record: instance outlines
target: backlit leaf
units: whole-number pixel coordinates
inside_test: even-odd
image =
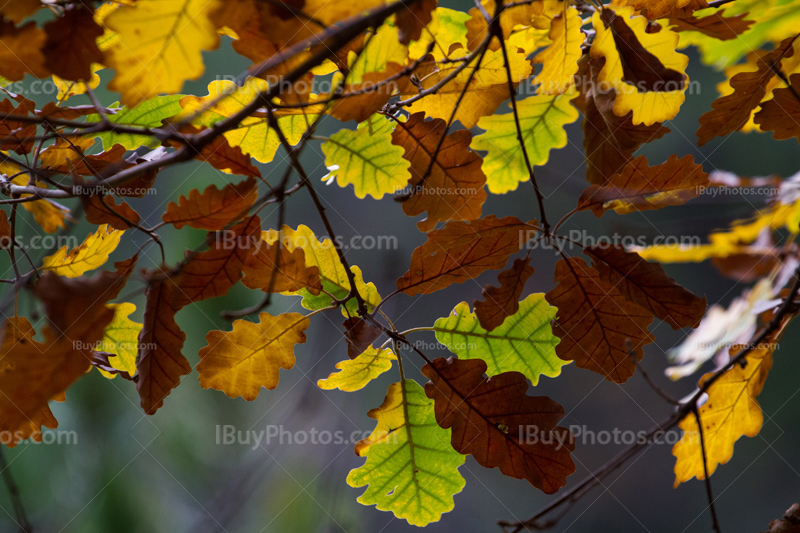
[[[594,371],[617,383],[624,383],[635,371],[633,356],[640,360],[643,354],[643,346],[655,340],[647,329],[654,318],[651,312],[626,300],[618,289],[602,280],[597,270],[588,266],[579,257],[566,260],[560,260],[556,265],[555,280],[559,285],[545,295],[547,301],[558,308],[558,316],[552,332],[561,339],[556,349],[557,356],[566,361],[574,360],[578,367]]]
[[[626,166],[620,173],[613,176],[605,186],[592,185],[583,192],[579,201],[579,210],[592,210],[597,217],[601,217],[605,212],[612,209],[619,214],[628,214],[633,212],[657,209],[667,206],[680,205],[700,195],[702,191],[708,184],[708,174],[702,171],[702,165],[695,163],[691,154],[679,159],[673,154],[665,163],[651,167],[647,163],[647,156],[640,156]]]
[[[403,158],[403,147],[392,144],[391,128],[387,131],[371,131],[370,123],[361,123],[356,131],[344,129],[334,134],[321,146],[330,172],[323,180],[336,179],[338,185],[342,187],[352,184],[357,198],[364,198],[367,194],[379,200],[386,194],[392,194],[405,187],[411,177],[409,170],[410,162]],[[378,121],[390,122],[377,116]]]
[[[258,396],[261,388],[274,389],[278,384],[280,369],[292,369],[295,363],[294,346],[305,342],[306,336],[304,332],[310,322],[308,318],[297,313],[289,313],[273,316],[268,313],[260,313],[258,323],[241,320],[234,321],[232,332],[212,331],[207,334],[206,339],[208,345],[200,350],[201,361],[197,366],[201,386],[222,391],[231,398],[241,396],[250,402]]]
[[[486,179],[480,167],[480,157],[468,149],[472,136],[468,131],[462,130],[451,133],[443,140],[441,148],[437,155],[436,148],[445,131],[445,121],[437,119],[425,122],[423,113],[415,113],[406,123],[400,122],[392,134],[392,143],[404,149],[404,158],[410,162],[411,179],[409,184],[413,189],[409,197],[403,200],[403,211],[409,216],[417,216],[427,211],[429,216],[416,224],[420,230],[426,232],[434,228],[438,222],[450,220],[473,220],[480,217],[482,206],[486,198],[484,187]],[[430,175],[424,176],[433,158]]]
[[[534,386],[538,383],[540,375],[555,377],[561,373],[561,367],[568,363],[556,357],[556,346],[560,340],[552,333],[551,322],[556,317],[557,309],[547,304],[543,294],[532,294],[520,303],[518,312],[506,318],[501,325],[489,332],[482,327],[466,302],[459,303],[448,317],[438,319],[434,326],[437,339],[462,360],[481,359],[487,364],[486,374],[491,377],[506,372],[521,372]]]
[[[250,178],[239,183],[230,183],[221,190],[215,185],[209,185],[201,194],[196,188],[189,192],[188,198],[184,196],[179,197],[178,203],[170,202],[162,218],[165,223],[172,223],[178,230],[187,225],[194,228],[215,231],[221,230],[231,223],[241,219],[256,200],[258,191],[256,179]]]
[[[578,94],[575,90],[571,90],[562,95],[548,95],[544,94],[528,97],[517,103],[524,142],[532,166],[543,165],[548,161],[550,150],[562,148],[567,145],[567,136],[564,126],[578,120],[579,113],[570,103]],[[519,142],[513,114],[507,113],[502,115],[494,115],[480,119],[478,126],[486,131],[473,139],[471,149],[488,151],[481,168],[486,176],[489,191],[495,194],[502,194],[515,190],[521,182],[528,181],[530,177]]]
[[[117,41],[105,52],[107,65],[116,71],[115,77],[109,84],[109,89],[119,92],[123,103],[130,106],[162,93],[174,94],[180,91],[185,81],[199,78],[204,72],[202,51],[216,49],[219,43],[217,32],[210,18],[211,13],[223,5],[219,0],[178,0],[166,2],[162,0],[143,0],[131,5],[122,5],[105,18],[105,25],[116,33]]]
[[[368,415],[379,422],[369,437],[357,443],[356,453],[367,458],[365,464],[349,473],[347,483],[354,487],[370,486],[357,500],[364,505],[375,505],[379,510],[390,511],[410,524],[422,527],[441,518],[442,514],[451,511],[454,506],[453,496],[462,490],[466,483],[458,470],[466,458],[450,446],[450,431],[437,426],[433,402],[426,397],[422,387],[411,379],[391,385],[381,406],[369,411]]]
[[[511,268],[500,273],[498,277],[500,287],[489,285],[485,286],[482,291],[483,300],[475,300],[473,304],[475,309],[475,313],[482,327],[490,332],[502,323],[508,317],[517,313],[519,309],[519,301],[527,279],[534,273],[534,269],[529,265],[530,259],[516,259]]]
[[[102,342],[96,350],[117,355],[109,360],[115,368],[134,376],[136,369],[136,357],[138,350],[138,340],[143,325],[129,319],[128,316],[136,310],[136,305],[127,302],[119,304],[107,304],[114,312],[114,316],[111,322],[105,327]],[[111,380],[116,374],[101,370],[102,374]]]
[[[422,368],[422,373],[432,381],[425,385],[425,394],[435,401],[436,420],[442,428],[452,428],[451,446],[460,453],[471,454],[480,465],[489,468],[499,467],[502,473],[513,478],[528,480],[531,484],[548,494],[554,493],[566,483],[566,477],[576,470],[570,454],[575,447],[571,431],[556,425],[564,415],[564,409],[559,404],[544,396],[527,396],[528,382],[519,372],[508,372],[489,378],[483,377],[487,367],[483,360],[462,360],[438,358]]]
[[[59,275],[72,278],[80,276],[86,272],[98,268],[107,262],[110,254],[116,249],[124,232],[110,228],[106,225],[101,225],[94,233],[87,236],[83,243],[71,250],[65,245],[52,255],[45,257],[43,261],[43,268]]]
[[[398,359],[390,349],[376,349],[371,346],[354,359],[348,359],[337,363],[336,368],[339,372],[332,373],[325,379],[318,380],[317,385],[324,390],[338,389],[343,391],[350,392],[362,389],[371,381],[392,368],[392,361]]]

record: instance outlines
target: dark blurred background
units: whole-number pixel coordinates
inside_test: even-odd
[[[134,385],[119,378],[110,381],[94,371],[69,388],[67,403],[52,405],[62,430],[76,432],[77,445],[24,443],[5,453],[36,532],[192,532],[197,533],[414,531],[405,521],[355,502],[364,489],[352,489],[344,482],[348,472],[365,461],[353,454],[352,444],[221,444],[217,443],[218,426],[233,425],[240,431],[266,432],[269,424],[289,431],[370,431],[375,423],[365,413],[382,402],[388,385],[398,379],[394,369],[359,392],[321,391],[315,381],[328,376],[346,355],[339,312],[329,312],[313,319],[306,344],[296,347],[296,368],[281,372],[280,386],[249,402],[199,387],[194,370],[151,418],[142,413]],[[800,430],[797,425],[799,359],[793,356],[800,340],[797,328],[791,328],[775,357],[774,366],[760,400],[766,419],[760,436],[738,440],[733,459],[711,476],[722,528],[726,531],[762,531],[800,496]],[[704,484],[694,479],[674,490],[672,445],[652,445],[583,499],[560,521],[553,531],[624,531],[675,532],[711,530]],[[776,142],[767,134],[737,134],[713,141],[699,150],[694,144],[699,115],[709,110],[723,75],[703,66],[692,49],[689,76],[700,83],[700,93],[689,95],[677,119],[666,124],[673,132],[640,151],[656,164],[672,154],[692,154],[707,170],[729,170],[745,176],[792,175],[799,169],[797,141]],[[646,430],[669,415],[671,408],[636,375],[622,386],[605,381],[600,375],[568,365],[557,379],[544,378],[529,394],[548,395],[565,407],[564,426],[585,426],[595,431]],[[347,255],[385,297],[407,269],[412,250],[426,239],[391,198],[357,200],[351,189],[316,184],[335,231],[348,241],[353,235],[397,236],[398,250],[348,250]],[[684,206],[621,217],[611,213],[598,220],[589,212],[574,217],[564,229],[586,230],[592,235],[670,236],[705,235],[764,206],[766,197],[701,197]],[[524,482],[505,477],[496,469],[486,470],[469,457],[461,470],[468,484],[455,498],[456,508],[430,527],[431,531],[497,531],[496,519],[525,519],[553,499]],[[569,125],[569,145],[552,153],[548,166],[536,170],[551,221],[572,209],[585,185],[581,125]],[[431,325],[460,302],[479,298],[482,284],[495,283],[497,272],[488,272],[473,282],[455,285],[430,297],[395,297],[383,308],[400,329]],[[194,367],[209,329],[231,330],[219,312],[255,304],[263,295],[238,285],[225,297],[185,308],[176,319],[187,335],[184,352]],[[158,194],[131,203],[150,224],[157,224],[167,204],[191,189],[240,180],[194,162],[163,171],[156,185]],[[642,366],[674,397],[691,393],[700,374],[673,383],[663,376],[667,351],[686,336],[657,321],[650,327],[657,341],[646,347]],[[720,277],[708,263],[665,267],[676,280],[714,303],[726,304],[745,287]],[[208,81],[240,73],[249,63],[234,53],[226,37],[218,51],[206,55],[205,78],[187,84],[184,92],[205,96]],[[488,197],[483,214],[515,215],[526,220],[538,215],[532,187],[526,183],[513,193]],[[625,447],[596,444],[578,447],[573,455],[578,471],[568,479],[568,489]],[[162,231],[170,265],[204,240],[203,231],[165,227]],[[321,237],[326,232],[307,195],[301,192],[289,199],[287,225],[307,224]],[[554,252],[538,249],[531,260],[536,272],[527,285],[525,294],[553,288]],[[315,180],[327,174],[318,142],[303,152],[303,164]],[[9,496],[0,487],[0,526],[5,531],[15,531]],[[130,231],[112,259],[128,258],[145,238]],[[280,152],[273,163],[259,166],[266,180],[277,181],[286,167]],[[268,312],[300,311],[299,298],[278,297]],[[127,286],[139,310],[131,317],[140,322],[143,304],[139,282]],[[407,373],[422,384],[419,359],[407,354]],[[318,131],[325,136],[350,125],[327,119]],[[105,104],[119,97],[104,90],[110,72],[104,71],[98,95]],[[139,266],[158,263],[157,251],[151,246]],[[265,209],[262,218],[265,228],[276,225],[276,212]],[[440,1],[443,7],[469,9],[472,1]],[[24,297],[20,313],[35,318],[36,308]],[[431,356],[448,356],[441,346],[429,350]],[[83,223],[74,232],[81,237],[92,230]],[[436,344],[432,332],[413,337]],[[90,103],[86,97],[75,97],[70,104]],[[21,223],[23,233],[35,230]]]

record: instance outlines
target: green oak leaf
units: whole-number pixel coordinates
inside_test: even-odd
[[[481,117],[477,125],[486,132],[473,138],[470,148],[474,150],[488,151],[482,165],[482,169],[487,178],[487,184],[489,191],[495,194],[502,194],[515,190],[520,182],[527,181],[530,176],[517,135],[517,131],[513,113]],[[564,148],[567,143],[567,134],[564,125],[576,122],[580,113],[569,102],[579,94],[573,89],[562,95],[538,95],[527,98],[517,103],[522,133],[531,165],[543,165],[548,161],[550,149]]]
[[[329,174],[323,177],[323,181],[329,181],[335,178],[338,185],[343,188],[352,183],[357,198],[364,198],[367,194],[378,200],[386,194],[392,194],[406,187],[411,176],[409,169],[410,162],[403,157],[404,151],[403,147],[392,144],[392,122],[378,115],[376,120],[371,119],[360,124],[356,131],[344,129],[331,136],[321,147],[326,157],[326,164],[330,170]]]
[[[179,114],[183,110],[179,102],[183,95],[169,95],[156,97],[142,102],[132,108],[123,108],[116,113],[107,115],[110,122],[114,124],[152,128],[160,127],[163,121]],[[150,145],[154,141],[151,136],[116,132],[112,131],[90,134],[102,140],[104,150],[108,150],[116,144],[120,144],[128,150],[135,150],[142,146]],[[87,122],[97,122],[101,120],[100,115],[88,115]],[[116,107],[120,104],[117,102],[110,107]]]
[[[556,317],[557,308],[548,304],[543,293],[530,295],[520,302],[518,313],[507,317],[502,324],[490,332],[481,327],[477,317],[466,302],[458,304],[450,316],[438,319],[434,326],[436,339],[461,359],[483,359],[487,365],[487,375],[491,376],[512,371],[521,372],[536,386],[540,375],[555,377],[561,373],[561,367],[570,363],[557,357],[555,349],[561,340],[552,333],[551,322]]]
[[[454,508],[453,496],[461,491],[466,482],[457,469],[465,462],[465,457],[454,450],[451,444],[451,430],[441,428],[436,422],[433,401],[426,396],[422,387],[412,379],[390,385],[383,404],[367,414],[378,422],[373,433],[356,445],[356,454],[368,457],[364,465],[350,471],[346,482],[353,487],[369,486],[357,501],[365,505],[375,505],[379,510],[390,511],[410,524],[420,527],[439,520],[442,514]]]

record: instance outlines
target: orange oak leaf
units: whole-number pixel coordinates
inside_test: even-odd
[[[592,266],[596,268],[602,281],[617,288],[629,302],[634,303],[651,312],[658,318],[668,323],[675,330],[687,327],[696,328],[706,312],[707,302],[706,297],[700,298],[668,277],[661,264],[647,262],[636,253],[627,252],[620,246],[593,246],[584,248],[584,252],[592,258]]]
[[[181,352],[186,336],[175,321],[175,315],[179,309],[175,305],[173,296],[175,289],[173,281],[169,279],[160,279],[150,283],[145,294],[146,300],[142,329],[139,336],[139,350],[136,361],[137,375],[137,389],[142,407],[146,414],[154,414],[163,404],[164,399],[180,382],[181,377],[192,371],[188,361]]]
[[[691,154],[679,159],[673,154],[664,164],[649,167],[646,156],[640,156],[626,166],[621,173],[614,175],[605,186],[592,185],[583,192],[579,200],[578,210],[592,210],[598,218],[611,208],[619,214],[626,214],[636,211],[651,210],[673,205],[680,205],[700,195],[701,191],[708,185],[708,174],[702,171],[702,165],[695,163]]]
[[[95,21],[92,11],[79,5],[74,5],[64,11],[64,16],[46,24],[44,29],[48,37],[42,50],[45,57],[45,67],[54,74],[66,80],[79,81],[87,81],[91,79],[92,73],[91,64],[104,62],[104,56],[96,44],[97,39],[103,35],[104,31]]]
[[[29,153],[33,147],[36,134],[36,125],[8,119],[2,119],[0,122],[0,150],[11,150],[22,155]],[[4,114],[23,115],[27,115],[33,111],[35,105],[32,101],[22,97],[16,97],[18,104],[15,106],[10,99],[4,100],[0,103],[0,113]]]
[[[515,314],[519,309],[519,300],[522,294],[526,281],[534,272],[534,268],[530,266],[530,258],[516,259],[511,268],[500,273],[498,277],[500,287],[489,285],[485,286],[482,291],[483,300],[475,300],[473,304],[476,314],[481,326],[487,331],[491,331],[503,323],[507,317]]]
[[[90,342],[86,339],[102,340],[103,330],[115,313],[104,304],[117,297],[132,273],[139,256],[135,255],[129,259],[115,263],[116,271],[100,271],[89,277],[68,278],[49,272],[41,276],[34,287],[34,293],[41,302],[55,332],[74,342]]]
[[[253,216],[226,230],[209,234],[209,250],[190,255],[182,267],[175,286],[174,303],[178,310],[188,304],[215,297],[223,296],[241,279],[244,263],[251,250],[260,239],[260,218]]]
[[[422,367],[422,373],[432,381],[425,385],[425,394],[436,402],[434,407],[437,424],[446,429],[452,428],[451,445],[459,453],[472,455],[480,465],[489,468],[499,467],[503,474],[518,479],[525,479],[548,494],[554,493],[566,483],[566,477],[576,470],[570,454],[574,447],[573,434],[565,428],[556,425],[564,415],[563,407],[546,396],[527,396],[528,383],[522,373],[506,372],[487,379],[484,374],[488,365],[481,359],[463,360],[438,358]]]
[[[0,75],[12,81],[21,81],[26,73],[38,78],[44,78],[49,74],[44,65],[45,59],[42,49],[46,40],[46,35],[44,31],[38,28],[35,22],[31,21],[19,27],[15,27],[14,23],[6,20],[0,20]]]
[[[698,140],[698,146],[702,146],[714,138],[720,136],[724,136],[740,130],[749,120],[752,112],[759,105],[766,95],[766,88],[768,84],[776,74],[772,67],[780,65],[782,59],[791,58],[794,54],[793,46],[796,36],[784,40],[772,52],[758,51],[757,70],[750,72],[741,72],[733,76],[730,81],[733,92],[716,100],[712,104],[712,110],[700,116],[700,127],[697,132]]]
[[[249,401],[255,400],[263,386],[271,391],[278,386],[280,368],[291,369],[295,365],[294,346],[306,342],[305,330],[311,321],[306,317],[297,313],[289,313],[273,316],[265,312],[260,314],[258,323],[241,320],[234,321],[232,332],[212,331],[207,334],[206,338],[208,345],[200,350],[201,360],[197,367],[201,386],[222,391],[231,398],[240,396]]]
[[[45,338],[43,343],[34,339],[36,332],[25,317],[8,317],[0,327],[0,352],[3,363],[0,373],[0,423],[0,430],[12,437],[3,443],[12,444],[29,437],[43,425],[53,428],[58,425],[47,404],[53,397],[60,397],[67,388],[90,368],[87,353],[74,347],[73,342],[55,333],[48,327],[44,328]]]
[[[444,228],[431,232],[427,242],[413,251],[409,271],[397,280],[397,289],[411,296],[419,294],[428,294],[445,288],[454,283],[462,283],[476,277],[484,271],[503,268],[510,256],[520,250],[536,233],[535,221],[524,223],[515,217],[511,216],[499,219],[492,215],[472,222],[449,222]]]
[[[320,270],[316,265],[307,267],[305,263],[305,251],[299,247],[290,252],[288,248],[282,245],[278,251],[278,240],[270,244],[262,238],[247,257],[243,269],[244,278],[242,282],[246,287],[274,293],[289,292],[295,292],[305,288],[313,295],[318,295],[323,287],[320,277]]]
[[[229,184],[220,191],[215,184],[210,185],[201,193],[196,189],[191,190],[188,197],[182,196],[178,199],[178,204],[171,201],[161,219],[165,222],[173,224],[178,230],[187,225],[194,228],[215,231],[221,230],[231,223],[244,217],[257,198],[258,188],[256,180],[252,177],[244,181],[237,184]]]
[[[137,226],[140,220],[140,215],[124,201],[117,205],[113,196],[96,194],[96,195],[81,196],[81,200],[84,210],[86,221],[92,224],[100,225],[107,224],[115,229],[122,230]]]
[[[387,83],[388,79],[402,71],[402,65],[389,61],[384,72],[366,72],[362,77],[362,82],[355,84],[347,84],[342,93],[342,97],[333,101],[328,114],[344,122],[352,120],[363,122],[387,103],[397,90],[404,92],[410,91],[413,87],[406,76]],[[331,97],[326,94],[321,94],[320,101]]]
[[[403,147],[405,152],[403,157],[411,162],[410,170],[412,175],[409,185],[414,188],[409,195],[402,199],[404,212],[411,217],[427,211],[429,216],[416,224],[420,230],[426,232],[434,228],[437,222],[451,220],[474,220],[480,217],[482,206],[486,199],[486,178],[481,169],[482,159],[468,148],[473,135],[468,131],[462,130],[450,134],[443,141],[429,175],[423,179],[445,130],[446,121],[439,119],[424,121],[425,113],[416,113],[405,123],[399,122],[392,135],[392,143]]]
[[[783,140],[797,137],[800,143],[800,102],[797,90],[800,86],[800,74],[792,74],[789,79],[791,87],[775,89],[773,93],[773,98],[762,104],[759,112],[755,114],[754,121],[762,131],[774,131],[773,135],[776,140]]]
[[[647,310],[625,299],[620,290],[602,280],[597,270],[589,266],[580,258],[561,259],[556,265],[555,281],[559,284],[545,295],[547,302],[558,308],[558,316],[552,332],[562,340],[556,347],[556,354],[563,360],[569,361],[574,360],[577,366],[599,373],[612,382],[623,383],[634,373],[635,367],[632,357],[632,352],[639,361],[643,355],[642,347],[655,339],[647,330],[654,316]]]

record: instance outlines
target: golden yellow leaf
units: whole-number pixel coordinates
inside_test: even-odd
[[[107,304],[107,307],[114,310],[114,317],[104,330],[104,336],[98,350],[116,355],[108,359],[113,367],[119,370],[128,372],[132,377],[136,371],[136,358],[138,350],[138,338],[143,326],[131,320],[127,317],[137,309],[134,303],[125,302],[118,304]],[[116,378],[116,373],[110,373],[100,369],[103,375],[110,379]]]
[[[596,58],[605,57],[605,63],[598,76],[597,82],[609,89],[613,88],[617,92],[613,110],[616,115],[623,116],[632,111],[634,124],[650,125],[675,118],[685,98],[685,93],[689,80],[685,73],[688,57],[675,51],[679,40],[678,34],[664,28],[655,33],[647,33],[648,21],[644,16],[633,16],[634,8],[609,5],[593,14],[592,23],[597,33],[591,48],[591,56]]]
[[[354,359],[341,361],[336,364],[336,368],[339,372],[332,373],[325,379],[318,380],[317,385],[324,390],[337,389],[348,392],[356,391],[361,389],[378,376],[391,369],[392,363],[398,357],[389,349],[376,349],[371,345],[367,350]]]
[[[578,71],[578,61],[582,55],[581,45],[585,36],[581,30],[582,20],[576,8],[570,7],[551,20],[552,22],[549,33],[552,44],[545,50],[535,56],[534,62],[544,65],[534,82],[540,84],[539,93],[544,94],[564,94],[574,83],[574,76]]]
[[[231,398],[240,396],[249,401],[255,400],[262,387],[272,390],[278,386],[280,368],[291,369],[295,365],[294,345],[304,343],[306,339],[304,331],[310,323],[309,318],[297,313],[290,313],[274,316],[264,312],[259,315],[260,322],[256,324],[245,320],[234,321],[232,332],[212,331],[207,334],[206,338],[208,345],[200,350],[201,361],[197,366],[201,386],[222,391]]]
[[[184,111],[173,119],[180,122],[193,116],[192,125],[209,127],[244,108],[268,88],[267,82],[259,78],[249,78],[242,87],[237,87],[233,81],[225,80],[217,80],[208,85],[209,95],[204,97],[186,96],[180,101]],[[262,163],[271,162],[280,144],[279,136],[269,127],[266,116],[250,116],[241,121],[239,125],[223,134],[231,146],[238,146],[242,151]],[[287,114],[278,118],[278,123],[287,139],[293,145],[300,141],[302,135],[315,119],[315,115]],[[194,117],[200,111],[204,112]]]
[[[116,249],[119,244],[123,231],[110,228],[106,224],[98,227],[96,232],[87,236],[83,243],[69,251],[66,245],[62,247],[54,254],[43,258],[43,269],[65,277],[73,278],[81,276],[86,272],[98,268],[107,262],[110,254]]]
[[[746,356],[745,366],[737,364],[728,370],[710,386],[707,392],[708,399],[698,410],[703,430],[708,473],[712,475],[719,464],[725,464],[732,458],[734,443],[742,436],[755,437],[763,425],[763,413],[756,399],[761,392],[773,362],[772,355],[782,332],[778,332]],[[691,413],[678,424],[685,434],[674,446],[672,452],[677,459],[674,470],[676,475],[675,486],[693,478],[706,479],[697,418]],[[699,387],[715,373],[703,375],[699,383]]]
[[[142,0],[131,6],[121,6],[105,18],[105,25],[117,34],[118,39],[106,52],[107,65],[116,70],[116,75],[108,85],[108,89],[120,92],[122,104],[132,106],[143,100],[163,93],[172,94],[179,92],[185,81],[199,78],[204,72],[202,51],[217,49],[219,39],[216,29],[210,18],[211,14],[223,5],[219,0]]]

